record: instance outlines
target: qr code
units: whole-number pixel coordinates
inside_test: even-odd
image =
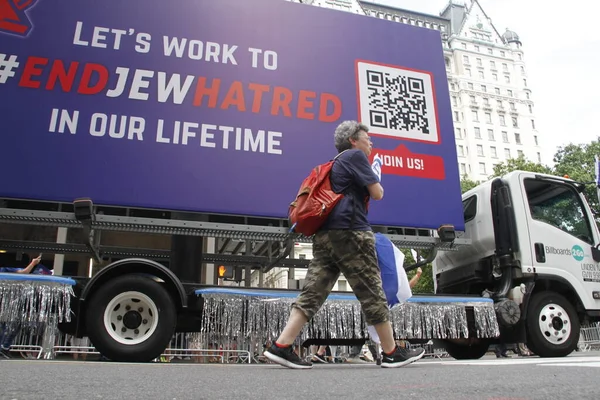
[[[439,139],[436,104],[433,92],[432,76],[428,73],[410,70],[399,67],[381,65],[367,62],[359,61],[357,67],[359,110],[361,122],[369,126],[373,134],[420,141],[438,143]]]

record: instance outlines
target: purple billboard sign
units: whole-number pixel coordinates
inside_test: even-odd
[[[3,172],[0,196],[69,202],[78,197],[90,197],[98,204],[284,218],[301,182],[315,165],[328,161],[336,154],[332,131],[342,120],[355,119],[370,126],[376,154],[382,156],[385,199],[370,205],[370,221],[375,224],[427,228],[448,224],[464,229],[455,145],[443,52],[439,32],[359,15],[277,0],[181,0],[174,2],[151,0],[59,0],[0,0],[0,93],[1,147],[0,168]]]

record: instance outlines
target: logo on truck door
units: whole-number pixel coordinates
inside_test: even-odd
[[[30,9],[38,0],[0,0],[0,32],[26,37],[34,27],[30,19],[26,14],[26,10]]]

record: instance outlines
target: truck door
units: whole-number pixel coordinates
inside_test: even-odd
[[[592,259],[591,247],[598,243],[599,237],[597,228],[594,221],[590,216],[589,208],[573,185],[560,181],[531,178],[523,178],[523,185],[526,193],[527,219],[530,244],[533,251],[533,264],[535,272],[540,275],[559,277],[568,282],[579,295],[586,309],[600,309],[600,301],[592,299],[592,292],[600,290],[600,264]]]

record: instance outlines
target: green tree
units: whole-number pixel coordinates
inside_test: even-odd
[[[464,175],[460,182],[461,186],[461,194],[463,194],[473,188],[480,184],[481,182],[469,179],[467,175]]]
[[[525,159],[524,155],[519,156],[521,157],[509,159],[501,163],[494,166],[493,173],[489,178],[490,179],[497,177],[502,176],[513,171],[519,170],[524,171],[538,173],[553,174],[553,169],[540,163],[532,162],[526,159]]]
[[[600,141],[598,139],[588,144],[570,144],[563,147],[559,147],[554,157],[555,166],[554,171],[555,175],[560,176],[567,176],[576,181],[581,182],[595,182],[595,157],[600,155]],[[597,214],[600,210],[595,185],[587,185],[585,195],[593,211]]]

